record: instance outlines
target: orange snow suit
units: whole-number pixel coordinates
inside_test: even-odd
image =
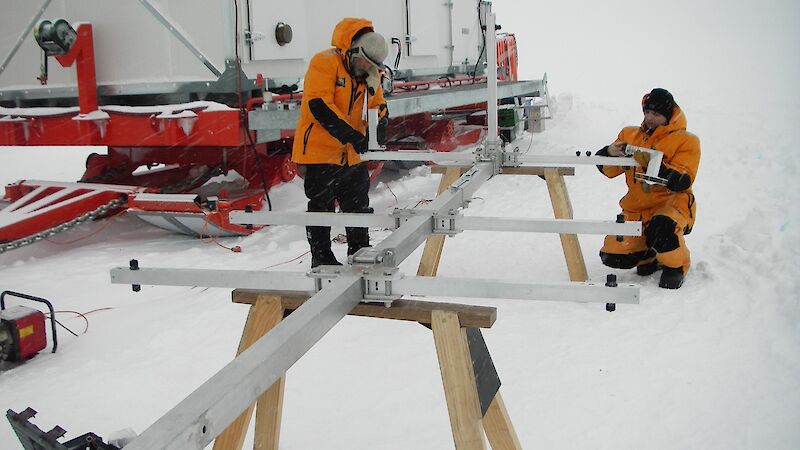
[[[337,24],[333,32],[331,43],[333,47],[318,53],[312,57],[304,79],[304,90],[300,116],[296,130],[291,160],[299,164],[331,164],[343,166],[359,164],[361,160],[352,143],[365,135],[366,122],[365,97],[369,108],[378,108],[381,118],[388,114],[382,90],[379,86],[374,95],[368,96],[366,83],[357,81],[348,70],[349,61],[346,54],[355,35],[365,28],[372,32],[372,22],[365,19],[345,18]]]
[[[597,166],[609,179],[625,173],[628,192],[619,202],[626,221],[642,221],[644,236],[632,237],[626,236],[619,242],[616,236],[606,236],[600,255],[606,265],[621,268],[629,268],[652,261],[654,251],[660,265],[673,268],[681,267],[686,274],[690,265],[690,254],[683,237],[690,232],[695,222],[696,207],[695,198],[691,188],[697,173],[700,157],[700,142],[698,137],[686,131],[687,121],[681,109],[675,104],[670,122],[656,128],[651,135],[647,133],[643,125],[639,127],[626,127],[618,135],[617,142],[654,149],[663,152],[663,157],[659,177],[667,179],[666,186],[652,184],[645,186],[643,182],[634,178],[636,171],[645,172],[645,167]],[[597,155],[603,155],[603,149]]]

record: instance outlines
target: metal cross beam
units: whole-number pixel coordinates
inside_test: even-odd
[[[639,286],[631,284],[612,285],[592,282],[537,283],[524,281],[445,277],[431,277],[405,276],[395,270],[376,269],[371,266],[326,266],[314,269],[310,273],[296,272],[273,273],[261,271],[225,270],[203,270],[148,268],[133,269],[120,267],[111,270],[111,279],[113,284],[134,284],[180,286],[204,286],[208,287],[274,290],[296,293],[306,293],[327,290],[330,284],[341,278],[354,278],[361,281],[364,294],[360,300],[383,302],[405,296],[418,296],[552,301],[606,303],[639,303]]]
[[[510,219],[502,217],[481,217],[456,215],[432,216],[434,224],[433,233],[450,235],[465,231],[534,232],[568,234],[595,234],[629,236],[641,236],[641,222],[622,222],[569,219]],[[230,222],[235,224],[254,225],[289,225],[345,227],[375,227],[387,229],[396,229],[410,217],[423,215],[416,214],[416,209],[399,209],[390,215],[347,213],[300,212],[291,213],[270,211],[246,212],[230,212]]]
[[[419,150],[401,150],[399,151],[370,151],[363,154],[360,159],[368,161],[420,161],[433,162],[445,166],[449,163],[461,165],[475,162],[478,158],[474,152],[442,152]],[[624,158],[604,156],[552,155],[520,155],[513,157],[520,163],[517,165],[528,165],[538,167],[568,167],[580,165],[600,165],[630,167],[638,167],[639,163],[632,158]],[[504,151],[503,153],[512,154],[513,152]]]

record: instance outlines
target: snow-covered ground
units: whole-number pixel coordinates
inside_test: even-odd
[[[577,150],[596,150],[612,141],[622,126],[641,122],[640,96],[656,85],[671,89],[688,117],[689,129],[701,138],[703,154],[695,187],[699,219],[687,240],[694,264],[683,288],[671,292],[657,287],[657,278],[602,267],[597,254],[603,237],[586,235],[579,238],[591,279],[600,280],[609,272],[642,285],[641,305],[620,305],[610,314],[600,305],[515,301],[462,301],[499,307],[497,324],[483,333],[503,383],[501,391],[524,449],[800,449],[800,240],[799,131],[800,99],[797,92],[800,7],[791,2],[735,2],[720,10],[679,0],[640,14],[638,2],[621,1],[585,12],[592,20],[576,16],[577,1],[538,6],[529,16],[508,14],[509,2],[497,2],[499,20],[520,39],[522,72],[532,78],[548,70],[555,106],[546,131],[518,144],[532,154],[573,154]],[[210,242],[170,234],[123,215],[109,222],[89,223],[44,242],[0,255],[0,288],[48,298],[61,310],[88,312],[88,324],[71,312],[58,314],[59,320],[79,334],[77,338],[60,329],[58,354],[42,353],[21,366],[0,373],[0,410],[32,407],[40,412],[34,422],[45,430],[58,423],[74,437],[91,430],[105,437],[126,427],[141,432],[234,357],[248,308],[230,303],[230,290],[147,286],[139,293],[109,282],[109,269],[136,257],[144,267],[306,270],[310,263],[301,227],[272,227],[248,237],[219,240],[244,250],[234,254]],[[437,449],[453,447],[431,331],[415,324],[347,317],[288,372],[281,448]],[[439,272],[441,276],[563,281],[569,280],[557,235],[471,232],[447,239]],[[471,215],[546,218],[553,215],[544,181],[536,177],[501,176],[487,182],[467,211]],[[79,177],[88,149],[0,149],[0,183],[26,178],[72,180]],[[623,179],[606,180],[594,167],[581,167],[566,181],[577,219],[613,219],[625,189]],[[433,197],[440,177],[420,167],[406,174],[386,175],[370,196],[378,213]],[[305,204],[300,180],[275,188],[271,194],[275,209],[301,211]],[[0,449],[19,448],[8,423],[0,420]],[[415,273],[419,250],[400,266],[405,273]],[[659,52],[658,47],[677,41],[681,51]],[[701,51],[716,43],[724,44],[712,57]],[[334,243],[334,251],[343,259],[346,246]],[[651,72],[646,63],[666,57]],[[388,234],[375,230],[373,241]],[[728,50],[738,44],[743,56]]]

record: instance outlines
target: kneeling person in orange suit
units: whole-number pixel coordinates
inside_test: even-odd
[[[641,221],[643,225],[643,236],[633,237],[625,236],[621,241],[615,236],[607,236],[599,255],[606,266],[624,269],[636,268],[639,275],[646,276],[663,269],[659,283],[662,288],[675,289],[680,288],[690,267],[690,254],[683,237],[691,232],[696,216],[696,205],[692,187],[697,173],[700,157],[700,142],[698,137],[686,131],[687,123],[686,116],[667,90],[656,88],[642,98],[644,120],[640,126],[623,128],[615,142],[597,152],[598,156],[624,157],[626,145],[659,150],[663,155],[658,177],[666,180],[664,185],[648,183],[640,180],[650,156],[641,152],[634,156],[643,167],[598,166],[599,170],[610,179],[624,173],[629,192],[619,201],[626,221]]]

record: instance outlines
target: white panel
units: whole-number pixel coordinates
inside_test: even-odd
[[[277,2],[273,0],[250,0],[250,14],[251,32],[264,34],[264,38],[254,42],[252,46],[252,60],[303,59],[307,52],[307,33],[305,0],[294,0],[290,2]],[[275,28],[279,22],[283,22],[291,26],[293,31],[293,37],[291,42],[282,46],[278,44],[275,35]]]
[[[479,25],[477,9],[477,2],[471,1],[455,1],[453,9],[453,28],[454,64],[459,65],[466,61],[470,65],[474,66],[481,49],[482,43],[482,36]]]
[[[447,18],[442,13],[445,7],[442,1],[419,0],[408,0],[408,24],[409,34],[412,40],[410,50],[410,56],[438,55],[446,44],[439,39],[439,30],[447,27],[446,22],[441,21],[442,17]]]

